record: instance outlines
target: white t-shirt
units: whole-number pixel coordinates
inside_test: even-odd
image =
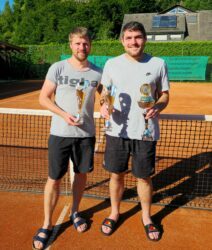
[[[145,124],[143,114],[143,110],[138,105],[141,95],[140,90],[141,84],[148,83],[151,87],[151,95],[155,100],[157,96],[156,92],[169,91],[169,82],[168,78],[167,67],[163,59],[145,54],[141,62],[133,61],[126,57],[126,53],[119,56],[108,60],[105,65],[102,76],[101,83],[106,86],[112,84],[116,86],[116,92],[114,104],[114,111],[111,116],[112,130],[107,132],[107,134],[112,136],[133,139],[141,140],[145,128]],[[149,120],[149,128],[155,141],[159,139],[159,125],[158,118],[154,118]]]

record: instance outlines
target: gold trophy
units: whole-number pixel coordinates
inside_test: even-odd
[[[113,85],[108,85],[110,86],[105,87],[103,91],[105,92],[104,95],[104,103],[107,105],[109,114],[111,116],[113,109],[114,102],[117,88]],[[105,126],[104,130],[107,131],[111,131],[112,129],[111,123],[110,119],[109,119],[105,121]]]
[[[76,89],[77,103],[78,110],[77,113],[78,111],[76,118],[77,118],[76,122],[80,124],[83,124],[84,121],[82,113],[82,108],[84,103],[85,97],[85,85],[83,80],[82,82],[80,82],[76,85]]]
[[[153,107],[155,103],[155,100],[152,98],[151,93],[151,88],[150,84],[146,83],[143,83],[140,88],[141,96],[139,101],[138,102],[139,107],[143,109],[144,109],[143,115],[145,120],[145,129],[143,135],[142,140],[147,141],[153,141],[153,138],[151,132],[148,127],[148,119],[146,119],[147,109]]]

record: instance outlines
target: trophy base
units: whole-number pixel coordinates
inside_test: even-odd
[[[100,130],[106,132],[108,131],[112,131],[112,127],[105,127]]]
[[[153,139],[154,138],[150,137],[144,135],[142,138],[143,141],[153,141]]]
[[[153,138],[150,131],[148,130],[149,129],[145,130],[143,135],[142,138],[143,141],[153,141]]]
[[[75,122],[81,125],[82,125],[84,121],[83,117],[81,117],[79,113],[78,115],[77,113],[76,120]]]
[[[101,129],[103,130],[101,131],[112,131],[112,129],[111,122],[108,120],[106,120],[105,123],[105,127]]]

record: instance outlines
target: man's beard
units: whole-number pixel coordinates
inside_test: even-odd
[[[84,53],[83,56],[79,56],[78,54],[74,55],[77,60],[81,62],[83,62],[87,60],[88,54],[86,53]]]
[[[135,53],[129,50],[126,51],[128,55],[129,54],[131,57],[136,58],[140,58],[143,52],[143,49],[140,48],[139,51],[138,51]]]

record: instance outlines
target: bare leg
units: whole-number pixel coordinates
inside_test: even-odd
[[[151,210],[152,196],[152,192],[153,190],[151,178],[149,177],[150,178],[142,179],[138,179],[137,191],[141,202],[142,208],[142,216],[143,224],[146,225],[152,223],[151,216]],[[149,235],[151,239],[158,239],[159,235],[158,231],[153,233],[150,233]]]
[[[79,211],[79,205],[82,198],[86,183],[87,178],[87,174],[79,173],[75,173],[75,175],[73,185],[73,203],[71,213],[72,214]],[[85,230],[87,226],[86,222],[78,227],[77,228],[78,231],[81,232]],[[77,218],[73,221],[77,222],[80,218]]]
[[[110,182],[110,192],[111,208],[111,212],[108,218],[113,219],[111,220],[117,221],[119,217],[120,209],[120,205],[124,190],[124,179],[125,173],[119,174],[112,173],[111,175]],[[110,233],[111,229],[109,227],[102,225],[102,231],[107,234]]]
[[[52,218],[53,212],[57,203],[59,196],[59,194],[60,180],[54,180],[49,177],[48,178],[47,183],[46,183],[44,191],[44,220],[43,227],[41,228],[48,229],[52,229]],[[34,242],[35,247],[39,249],[43,249],[43,245],[41,242],[37,241]],[[43,233],[39,233],[39,236],[45,238],[46,235]]]

